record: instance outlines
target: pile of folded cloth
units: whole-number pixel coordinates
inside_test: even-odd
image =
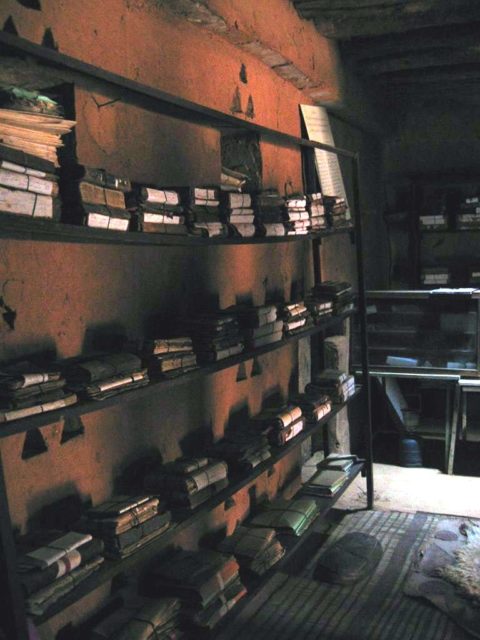
[[[300,407],[307,424],[314,424],[330,413],[332,408],[332,404],[329,396],[323,393],[313,390],[309,393],[298,394],[291,398],[291,401]]]
[[[419,222],[421,230],[444,230],[448,228],[448,218],[446,213],[442,213],[440,214],[424,214],[419,216]]]
[[[293,404],[289,404],[281,407],[265,409],[259,414],[251,419],[251,423],[257,431],[268,437],[271,444],[278,446],[283,446],[297,435],[304,429],[305,423],[301,408],[297,405]]]
[[[323,202],[325,209],[325,213],[327,221],[330,227],[335,228],[342,228],[351,226],[351,219],[350,221],[348,206],[345,198],[338,196],[329,196],[323,195]]]
[[[259,513],[249,522],[249,526],[262,528],[266,527],[275,529],[277,533],[297,536],[301,536],[312,523],[317,516],[319,511],[318,507],[314,499],[310,498],[295,498],[291,500],[279,499],[267,504],[260,513]]]
[[[97,570],[103,562],[103,544],[101,540],[94,538],[88,534],[72,531],[68,533],[43,533],[36,537],[36,545],[29,545],[34,549],[19,556],[18,565],[19,579],[26,601],[26,608],[28,613],[35,616],[39,616],[43,614],[54,604]]]
[[[303,331],[312,324],[312,318],[303,300],[295,303],[287,303],[280,305],[278,312],[279,317],[283,320],[283,329],[286,336],[291,336]]]
[[[146,575],[144,588],[150,597],[171,596],[179,598],[182,604],[181,615],[188,624],[205,629],[212,629],[235,605],[247,593],[239,575],[239,565],[233,556],[227,556],[213,550],[187,551],[178,549],[154,562]]]
[[[82,530],[102,539],[105,546],[105,556],[116,559],[128,557],[165,531],[170,526],[171,515],[157,497],[144,495],[140,496],[116,496],[101,504],[88,510],[77,526]]]
[[[273,236],[282,236],[286,235],[286,229],[283,221],[284,219],[283,213],[285,204],[284,198],[275,190],[267,190],[255,195],[254,200],[255,222],[259,235],[268,237]]]
[[[37,414],[64,408],[77,403],[77,397],[75,393],[65,392],[66,381],[59,371],[44,371],[27,362],[21,362],[14,365],[7,366],[0,369],[0,422],[7,422]]]
[[[244,349],[244,345],[240,332],[238,320],[236,316],[227,312],[219,312],[200,314],[190,318],[183,323],[186,334],[192,335],[194,350],[200,363],[209,363],[218,361],[241,353]]]
[[[287,231],[287,235],[304,235],[308,233],[311,227],[310,218],[307,208],[307,197],[303,194],[299,194],[295,195],[291,195],[285,199],[285,209],[284,218]]]
[[[327,229],[327,221],[325,213],[325,206],[324,208],[322,193],[318,192],[307,195],[307,208],[310,216],[311,230],[316,231]]]
[[[174,338],[159,338],[151,340],[145,340],[139,348],[150,375],[161,375],[167,377],[174,377],[197,368],[197,358],[193,348],[193,343],[191,337],[178,337]]]
[[[480,198],[477,196],[465,198],[463,203],[461,203],[459,212],[456,217],[456,223],[457,229],[461,230],[476,229],[480,228]]]
[[[283,557],[285,550],[283,546],[276,536],[275,530],[271,528],[255,527],[250,527],[239,524],[232,535],[226,537],[219,545],[218,550],[223,553],[235,556],[242,570],[246,570],[254,574],[259,576],[265,573]]]
[[[68,223],[79,224],[95,228],[125,231],[129,228],[131,216],[126,207],[125,194],[132,188],[129,179],[114,176],[103,169],[94,168],[81,165],[67,165],[61,168],[60,190],[62,201],[62,220]]]
[[[57,180],[54,167],[58,166],[57,149],[62,146],[61,136],[69,132],[76,123],[62,118],[60,105],[48,97],[18,87],[0,88],[0,213],[27,216],[44,220],[58,220],[60,216]]]
[[[150,469],[146,474],[144,480],[144,486],[146,490],[164,497],[173,508],[180,508],[194,509],[220,491],[228,485],[228,467],[226,462],[222,460],[215,460],[205,457],[201,458],[181,458],[169,463]]]
[[[315,375],[313,381],[308,383],[305,389],[307,394],[318,393],[328,395],[333,403],[345,403],[355,392],[355,381],[354,376],[336,369],[325,369]]]
[[[134,640],[179,640],[183,635],[180,629],[179,613],[180,609],[180,601],[176,598],[171,597],[157,598],[148,598],[132,594],[121,606],[111,613],[95,626],[90,637],[91,640]]]
[[[132,191],[126,197],[128,207],[132,215],[132,226],[134,230],[143,232],[182,235],[187,235],[183,208],[180,204],[180,195],[176,190],[164,189],[157,186],[148,186],[140,184],[135,184]]]
[[[204,237],[220,237],[228,235],[228,227],[222,220],[220,206],[220,194],[218,189],[213,187],[180,187],[176,189],[180,192],[181,202],[184,207],[186,214],[187,225],[190,233]]]
[[[254,224],[254,212],[252,206],[252,199],[250,194],[244,193],[222,192],[221,197],[223,219],[235,235],[239,235],[245,237],[253,237],[256,232],[256,228]]]
[[[65,375],[68,387],[80,395],[88,399],[102,400],[136,388],[146,386],[149,381],[147,370],[142,367],[142,361],[137,355],[129,353],[115,353],[69,363],[65,368]]]
[[[230,472],[249,472],[263,462],[269,459],[271,455],[268,439],[265,435],[259,434],[257,430],[246,426],[242,428],[231,429],[225,433],[224,438],[211,447],[209,452],[212,457],[219,458],[226,461]]]
[[[354,295],[352,286],[349,282],[331,281],[318,283],[312,288],[308,299],[310,307],[315,304],[322,305],[325,303],[331,303],[331,307],[320,307],[319,311],[320,313],[327,311],[327,314],[330,310],[336,315],[340,315],[354,309]]]
[[[244,305],[239,305],[226,309],[226,312],[235,315],[238,320],[246,347],[252,349],[267,345],[281,340],[283,336],[283,321],[278,318],[277,305],[250,306]]]
[[[437,287],[443,285],[448,285],[451,280],[451,275],[449,270],[447,267],[443,267],[435,267],[423,268],[421,272],[421,282],[423,286],[430,287]]]

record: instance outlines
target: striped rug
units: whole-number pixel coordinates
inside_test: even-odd
[[[333,529],[320,550],[320,544],[326,537],[316,530],[307,537],[301,549],[282,571],[276,572],[267,583],[232,614],[217,637],[222,640],[466,640],[471,638],[444,614],[425,601],[411,598],[403,594],[402,588],[413,558],[421,545],[444,516],[422,513],[413,514],[396,512],[363,511],[346,515]],[[381,562],[371,577],[353,586],[336,586],[318,582],[312,578],[314,567],[321,552],[346,533],[359,531],[376,536],[382,543],[384,554]]]

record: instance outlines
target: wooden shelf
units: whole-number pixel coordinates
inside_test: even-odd
[[[199,368],[173,378],[152,379],[147,386],[133,390],[99,401],[92,400],[82,401],[73,406],[58,410],[44,413],[2,424],[0,428],[0,439],[16,434],[26,432],[31,429],[40,428],[45,426],[70,417],[80,416],[121,404],[143,400],[181,384],[226,369],[262,355],[279,349],[288,344],[296,342],[303,338],[322,333],[330,327],[345,320],[356,312],[352,310],[340,315],[331,316],[320,323],[306,330],[277,342],[254,350],[245,351],[239,354]]]
[[[112,244],[142,246],[200,246],[262,244],[272,244],[318,239],[340,234],[353,233],[353,227],[333,228],[303,235],[296,235],[273,237],[259,237],[247,238],[243,237],[205,238],[193,236],[161,234],[137,232],[124,232],[99,229],[43,220],[36,220],[29,217],[0,213],[0,237],[6,237],[20,240],[64,242],[86,244]]]
[[[142,565],[173,543],[174,538],[183,530],[192,525],[208,512],[220,505],[269,469],[292,451],[302,442],[319,430],[354,398],[361,392],[361,387],[357,387],[354,395],[345,403],[333,405],[330,413],[314,425],[308,426],[297,436],[283,447],[272,447],[272,453],[271,458],[261,463],[251,473],[232,477],[229,486],[195,509],[185,517],[174,522],[171,527],[157,538],[128,558],[121,560],[106,560],[101,568],[83,582],[73,591],[56,603],[42,616],[34,618],[36,623],[42,624],[62,611],[67,607],[119,574],[130,571]],[[322,511],[329,505],[332,506],[334,502],[328,498],[328,503],[322,503]],[[345,485],[337,495],[337,499],[347,487]],[[356,476],[363,465],[354,471]]]

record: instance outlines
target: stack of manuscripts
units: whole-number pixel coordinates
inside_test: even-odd
[[[286,444],[296,436],[304,429],[305,423],[301,408],[298,405],[290,404],[282,407],[266,409],[256,416],[252,417],[252,424],[258,432],[268,437],[269,441],[276,446],[282,446]]]
[[[178,235],[187,235],[187,228],[185,224],[184,210],[180,203],[180,196],[177,191],[136,184],[126,198],[128,207],[132,215],[132,226],[134,230],[142,232]]]
[[[352,286],[349,282],[329,281],[318,283],[312,288],[309,298],[309,305],[316,304],[320,305],[320,310],[323,303],[330,303],[332,307],[328,306],[322,308],[328,312],[332,311],[334,315],[340,315],[348,312],[354,309],[354,296]]]
[[[325,213],[325,206],[324,208],[322,193],[318,192],[307,195],[307,206],[310,217],[311,229],[313,231],[319,231],[327,228],[327,221]]]
[[[160,338],[144,341],[140,349],[144,361],[148,368],[149,374],[154,375],[160,375],[166,377],[175,377],[197,368],[197,357],[193,349],[193,343],[191,337],[178,337],[174,338]]]
[[[260,527],[256,528],[239,525],[235,530],[232,535],[226,537],[219,545],[218,550],[223,553],[235,556],[242,570],[249,571],[255,575],[260,576],[264,574],[284,556],[285,550],[278,538],[274,529]]]
[[[319,509],[314,499],[308,498],[296,498],[291,500],[279,499],[269,504],[257,515],[248,524],[253,527],[270,528],[275,529],[277,533],[297,536],[301,536],[317,517]]]
[[[137,355],[129,353],[115,353],[69,364],[65,367],[65,374],[68,383],[68,387],[87,399],[102,400],[130,390],[145,386],[149,381],[147,370],[142,367],[142,361]]]
[[[188,319],[185,323],[185,327],[186,333],[192,336],[195,353],[197,354],[198,361],[202,363],[212,363],[239,354],[245,349],[240,332],[238,320],[235,315],[223,312],[218,313],[204,314]]]
[[[323,298],[322,296],[319,296],[314,293],[310,293],[306,298],[305,303],[309,312],[312,317],[315,324],[319,324],[333,314],[333,306],[334,304],[332,300]]]
[[[248,427],[238,429],[233,429],[226,433],[223,439],[215,444],[210,451],[210,455],[215,458],[220,458],[226,461],[230,472],[236,473],[248,472],[252,470],[260,464],[271,457],[271,453],[267,437]]]
[[[448,219],[447,214],[443,213],[432,215],[433,214],[425,215],[420,215],[419,218],[420,230],[446,230],[448,227]]]
[[[295,303],[285,303],[279,307],[279,317],[282,318],[284,326],[283,327],[285,335],[288,336],[294,335],[306,329],[312,322],[311,316],[304,302],[302,301]]]
[[[71,406],[77,402],[77,397],[75,393],[65,392],[66,381],[59,371],[42,371],[25,362],[0,369],[0,423],[14,420]]]
[[[287,230],[287,235],[304,235],[308,233],[311,227],[310,218],[307,208],[307,200],[306,196],[302,194],[289,196],[285,200],[285,226]]]
[[[233,556],[227,556],[212,550],[204,550],[196,552],[178,549],[164,558],[159,558],[151,567],[146,577],[145,586],[147,594],[154,597],[163,596],[173,596],[179,598],[182,604],[181,614],[186,623],[202,629],[213,629],[228,611],[247,593],[240,579],[238,563]]]
[[[186,215],[187,223],[190,233],[206,237],[223,237],[228,235],[228,226],[222,222],[220,206],[220,194],[218,189],[211,187],[181,187],[177,189],[180,194],[182,203],[186,211]]]
[[[256,232],[256,228],[254,224],[254,211],[252,207],[252,199],[250,194],[244,193],[235,193],[229,192],[221,194],[222,207],[222,211],[225,223],[228,224],[234,234],[244,237],[253,237]]]
[[[284,218],[283,213],[285,205],[285,200],[276,190],[268,190],[257,194],[254,198],[255,223],[260,236],[282,236],[286,235],[286,228],[284,224]]]
[[[329,196],[323,195],[323,202],[325,209],[325,213],[329,226],[333,228],[342,228],[351,226],[351,221],[348,216],[348,206],[345,199],[339,196]]]
[[[62,535],[50,535],[46,534],[36,547],[31,551],[19,557],[18,567],[20,583],[26,599],[26,606],[27,612],[35,616],[39,616],[46,612],[50,607],[96,571],[104,561],[103,555],[103,544],[101,540],[95,539],[90,535],[73,531]]]
[[[205,458],[181,458],[175,461],[150,470],[146,475],[144,481],[144,486],[146,490],[165,497],[173,508],[181,508],[194,509],[220,491],[228,485],[227,473],[228,469],[226,462],[222,460],[213,460]]]
[[[160,535],[170,526],[171,518],[170,512],[165,510],[157,497],[147,496],[117,496],[89,510],[82,519],[79,525],[80,529],[102,539],[105,547],[105,556],[115,559],[128,557]]]
[[[282,339],[283,335],[283,321],[278,318],[278,313],[276,305],[266,305],[254,307],[245,305],[240,306],[230,307],[226,311],[235,315],[238,319],[244,340],[247,348],[252,349],[274,343]]]
[[[121,231],[127,231],[129,227],[131,216],[126,207],[125,194],[132,189],[129,179],[114,176],[103,169],[89,167],[81,165],[70,165],[62,168],[60,185],[62,200],[62,220],[68,223],[84,225],[89,227]]]
[[[460,211],[456,218],[457,229],[461,230],[476,229],[480,229],[480,198],[477,196],[465,198],[464,202],[460,206]]]
[[[124,602],[122,606],[110,614],[94,627],[90,639],[95,640],[178,640],[184,636],[180,630],[180,621],[179,617],[180,607],[180,602],[177,598],[169,597],[155,599],[132,595]]]
[[[329,396],[325,394],[313,391],[310,393],[305,393],[294,396],[291,400],[300,407],[307,424],[315,424],[331,412],[332,404]]]
[[[421,281],[422,285],[429,288],[436,287],[449,284],[451,279],[451,275],[447,267],[431,267],[429,268],[423,268],[421,272]]]
[[[308,395],[316,393],[326,395],[335,403],[345,403],[355,392],[355,381],[354,376],[336,369],[325,369],[315,375],[313,381],[307,384],[305,391]]]
[[[322,467],[314,474],[302,488],[302,494],[318,497],[334,497],[337,492],[344,486],[347,481],[349,476],[348,472],[341,470]]]
[[[50,220],[57,220],[60,216],[57,180],[54,167],[58,166],[57,149],[63,145],[61,136],[69,132],[76,123],[62,118],[60,106],[52,100],[35,92],[14,87],[0,90],[0,149],[0,212]]]

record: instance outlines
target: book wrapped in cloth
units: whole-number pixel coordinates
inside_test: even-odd
[[[27,172],[29,170],[25,167],[25,172],[19,172],[13,169],[2,167],[0,160],[0,186],[15,190],[30,192],[36,194],[55,197],[58,196],[59,191],[58,187],[57,178],[54,174],[47,174],[47,177],[40,178]]]
[[[240,326],[243,331],[250,329],[257,329],[277,321],[277,309],[276,305],[266,305],[253,307],[245,305],[237,305],[226,308],[225,313],[236,317]]]
[[[329,396],[334,403],[342,403],[347,401],[355,392],[355,381],[354,376],[338,370],[331,369],[327,369],[317,374],[316,374],[313,381],[307,384],[305,390],[307,394],[323,393]]]
[[[79,183],[83,182],[126,193],[131,191],[132,187],[132,183],[128,178],[115,176],[104,169],[91,167],[79,164],[68,164],[61,167],[61,175],[63,179]]]
[[[0,168],[18,173],[45,179],[48,179],[55,174],[56,167],[55,163],[42,158],[2,144],[0,144]]]
[[[277,223],[257,223],[257,232],[259,236],[264,237],[272,237],[285,236],[287,232],[284,224],[279,222]]]
[[[18,365],[12,365],[0,371],[0,393],[19,392],[25,390],[34,388],[40,391],[48,391],[52,389],[49,385],[64,382],[60,371],[52,371],[42,372],[29,363],[27,362]]]
[[[207,464],[203,465],[199,468],[188,472],[179,470],[175,463],[166,464],[156,472],[147,477],[146,482],[150,486],[155,485],[155,491],[175,491],[181,494],[193,495],[205,488],[227,478],[228,467],[224,461],[218,461],[208,460]]]
[[[288,426],[280,429],[272,429],[269,433],[269,439],[271,443],[277,446],[282,446],[286,444],[296,436],[304,429],[305,423],[305,419],[302,417],[294,422]]]
[[[329,300],[321,301],[317,300],[311,296],[306,299],[305,303],[315,323],[320,323],[324,319],[329,316],[333,315],[333,302]]]
[[[160,504],[160,500],[156,497],[148,496],[140,496],[136,497],[126,496],[117,496],[87,511],[84,522],[88,522],[88,531],[94,535],[102,536],[105,535],[118,535],[125,532],[157,515],[163,509]]]
[[[137,372],[116,376],[110,378],[86,385],[81,393],[87,398],[95,400],[103,400],[127,391],[145,386],[150,382],[146,368]]]
[[[221,176],[221,180],[220,187],[221,191],[230,192],[241,192],[243,187],[245,186],[248,180],[248,175],[241,172],[230,169],[226,167],[222,167]]]
[[[337,316],[354,308],[354,296],[351,283],[346,282],[330,281],[326,281],[321,283],[317,283],[311,290],[309,297],[309,305],[327,303],[331,303],[333,312]]]
[[[210,450],[211,457],[221,458],[227,462],[229,470],[238,472],[249,471],[271,457],[271,454],[267,438],[256,431],[247,427],[237,430],[232,430],[226,433],[224,439],[214,445]]]
[[[446,214],[441,214],[437,215],[420,215],[419,220],[420,228],[423,229],[430,230],[434,229],[439,230],[443,230],[448,228],[448,219]]]
[[[262,575],[282,558],[285,552],[284,548],[276,536],[275,530],[271,528],[250,528],[242,525],[238,525],[233,534],[224,539],[220,544],[218,549],[221,553],[234,555],[241,568],[248,570],[257,575]]]
[[[287,235],[304,235],[308,234],[311,229],[310,221],[296,221],[294,222],[286,222],[285,225]]]
[[[0,185],[0,212],[9,214],[22,215],[36,218],[47,219],[54,221],[60,219],[60,207],[57,199],[49,195],[43,195],[29,191],[24,191],[5,187]]]
[[[172,377],[193,370],[197,368],[197,356],[193,351],[189,352],[182,352],[180,351],[150,356],[147,361],[149,373],[152,374],[162,375],[166,377]]]
[[[222,312],[214,314],[206,314],[190,319],[185,322],[186,328],[186,332],[192,335],[195,352],[200,362],[213,362],[239,354],[244,350],[244,345],[240,336],[238,320],[234,315]]]
[[[331,412],[332,405],[330,397],[326,394],[316,392],[318,393],[306,394],[299,394],[293,397],[292,400],[296,404],[301,407],[304,416],[308,424],[314,424],[320,420]]]
[[[109,379],[118,376],[131,374],[142,370],[142,364],[140,356],[130,353],[114,353],[69,363],[65,368],[65,374],[67,381],[70,386],[80,384],[87,384]]]
[[[327,220],[325,215],[325,211],[322,194],[319,192],[307,195],[307,207],[310,217],[312,230],[326,229],[327,225]]]
[[[265,409],[259,414],[251,419],[252,426],[261,432],[267,432],[271,429],[281,430],[288,427],[302,418],[302,409],[297,405],[289,404],[282,407]]]
[[[138,346],[138,350],[145,356],[152,356],[185,353],[189,353],[193,352],[193,343],[191,337],[175,337],[173,338],[158,338],[151,340],[143,340]]]
[[[331,196],[323,195],[323,202],[325,209],[325,214],[328,222],[331,227],[336,227],[351,226],[350,214],[349,213],[348,206],[345,199],[339,196]]]
[[[269,323],[257,328],[243,330],[244,340],[247,348],[253,349],[282,340],[283,334],[284,324],[282,320]]]
[[[309,527],[317,516],[318,512],[318,507],[314,499],[308,498],[297,498],[292,500],[276,500],[266,506],[264,510],[257,515],[250,521],[249,526],[256,527],[265,527],[275,529],[277,533],[281,533],[299,536]]]
[[[149,596],[162,596],[167,595],[177,597],[182,601],[182,610],[189,621],[199,626],[211,628],[246,592],[239,578],[239,565],[233,556],[226,556],[215,551],[205,550],[196,552],[177,549],[166,558],[159,558],[148,571],[145,581],[145,589]]]
[[[134,596],[126,601],[121,607],[109,615],[94,627],[90,640],[176,640],[180,638],[179,621],[180,601],[176,598],[161,598],[153,599]]]

